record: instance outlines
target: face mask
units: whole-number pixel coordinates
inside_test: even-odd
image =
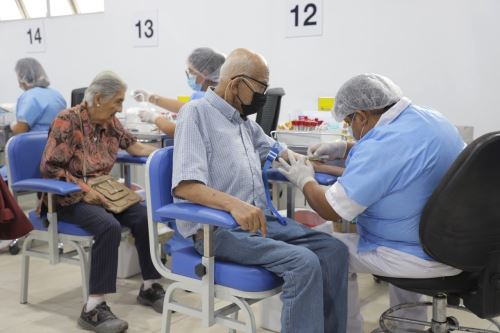
[[[187,79],[188,86],[194,91],[201,91],[202,89],[202,84],[196,82],[196,75],[188,74]]]
[[[253,93],[252,99],[250,104],[244,104],[241,99],[237,94],[237,96],[241,104],[242,112],[241,110],[242,115],[241,116],[243,120],[247,120],[247,116],[257,113],[262,110],[267,100],[267,95],[264,93],[259,93],[254,91],[254,90],[246,80],[243,80],[243,82]],[[265,87],[265,90],[267,90],[268,84],[264,82],[255,79],[249,76],[245,75],[239,75],[232,78],[233,79],[238,78],[236,77],[241,77],[252,80],[256,82]]]
[[[349,126],[347,129],[348,132],[351,137],[354,138],[354,136],[352,126]]]
[[[247,105],[243,104],[243,103],[239,97],[242,109],[242,117],[245,121],[247,118],[247,116],[257,113],[262,110],[262,109],[265,104],[267,99],[267,95],[260,93],[254,92],[253,94],[252,101]]]
[[[353,128],[352,130],[352,125],[354,121],[355,115],[356,115],[355,113],[352,119],[350,124],[351,124],[347,129],[349,134],[352,138],[357,139],[354,137]]]
[[[358,138],[355,137],[353,132],[352,125],[354,121],[355,115],[356,115],[355,113],[351,121],[351,126],[348,127],[348,131],[351,137],[358,141],[362,138],[362,136],[364,129],[365,125],[364,124],[361,130],[360,137]]]

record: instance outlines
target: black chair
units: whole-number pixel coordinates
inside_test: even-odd
[[[491,318],[500,315],[500,132],[493,132],[482,136],[474,141],[463,151],[452,165],[428,201],[422,214],[419,232],[421,242],[426,253],[438,261],[462,270],[461,274],[455,276],[425,279],[408,279],[377,277],[400,288],[434,297],[432,302],[398,305],[384,312],[380,318],[380,327],[385,332],[393,332],[386,325],[386,321],[411,323],[431,328],[425,332],[442,333],[461,329],[457,319],[446,315],[447,306],[471,312],[481,318],[489,320],[500,329],[500,324]],[[414,306],[432,306],[433,312],[432,322],[422,322],[399,318],[391,313],[402,308],[407,308]],[[498,332],[471,328],[467,332]],[[459,306],[461,299],[464,306]]]
[[[71,107],[73,107],[76,105],[80,104],[83,100],[86,88],[85,86],[84,88],[80,88],[72,90],[71,95]]]
[[[280,113],[281,101],[283,95],[284,97],[285,93],[284,88],[271,88],[267,90],[267,100],[262,110],[256,114],[256,121],[262,128],[266,134],[270,136],[272,131],[276,130]]]

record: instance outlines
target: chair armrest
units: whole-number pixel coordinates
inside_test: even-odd
[[[337,178],[337,177],[329,174],[318,172],[315,173],[315,178],[317,182],[321,185],[331,185],[336,182]],[[268,180],[271,181],[281,181],[288,182],[287,178],[276,169],[270,169],[268,172]]]
[[[221,210],[209,208],[201,205],[190,203],[173,203],[162,207],[156,210],[155,214],[163,218],[170,218],[184,220],[196,223],[215,225],[216,226],[226,228],[233,228],[238,226],[238,225],[232,216],[228,213]]]
[[[29,191],[46,192],[64,196],[73,193],[80,192],[81,188],[77,185],[73,183],[51,179],[32,178],[34,179],[26,179],[13,183],[11,186],[14,191]]]
[[[138,156],[130,155],[128,152],[124,151],[119,151],[117,155],[117,160],[115,160],[119,163],[136,164],[146,164],[146,162],[148,157],[146,156]]]

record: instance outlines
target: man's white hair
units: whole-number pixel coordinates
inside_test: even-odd
[[[119,91],[128,89],[126,83],[117,75],[111,71],[103,71],[96,76],[86,90],[84,97],[84,101],[87,102],[88,106],[93,106],[94,97],[99,92],[102,99],[101,102],[106,102],[118,93]]]

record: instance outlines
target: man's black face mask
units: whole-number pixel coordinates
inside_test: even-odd
[[[252,87],[244,80],[243,81],[247,86],[253,93],[252,99],[250,104],[244,104],[239,96],[237,96],[240,101],[242,109],[242,116],[241,114],[242,119],[246,120],[248,116],[257,113],[261,111],[267,100],[267,96],[265,93],[261,93],[254,91]],[[267,84],[265,83],[245,75],[240,75],[232,78],[243,77],[254,81],[262,85],[267,89]]]

